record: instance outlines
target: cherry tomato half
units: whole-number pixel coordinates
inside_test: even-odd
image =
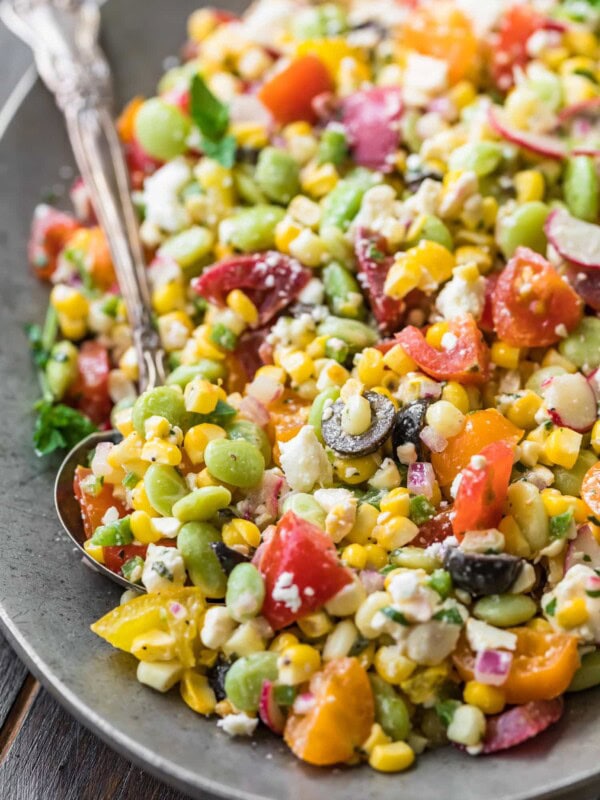
[[[320,59],[313,55],[305,55],[291,61],[289,65],[264,83],[258,93],[258,97],[270,111],[277,122],[283,125],[296,121],[303,120],[313,123],[317,118],[312,106],[313,99],[320,94],[333,90],[333,83],[327,67]]]
[[[111,507],[117,508],[120,518],[126,514],[125,509],[121,502],[113,496],[113,488],[111,484],[105,483],[96,495],[89,494],[82,489],[82,481],[92,475],[92,470],[80,465],[75,470],[73,486],[73,491],[80,505],[85,534],[88,539],[92,536],[97,527],[101,525],[105,513]]]
[[[384,292],[385,279],[393,261],[393,256],[387,255],[387,243],[383,236],[360,228],[355,243],[355,250],[359,272],[364,278],[364,287],[374,316],[382,333],[390,335],[395,332],[401,325],[404,306],[404,302],[388,297]]]
[[[108,377],[110,369],[110,364],[107,349],[97,341],[90,340],[82,343],[78,356],[78,364],[79,374],[69,393],[77,408],[87,415],[92,421],[99,425],[108,421],[112,405],[108,390]]]
[[[59,256],[69,238],[79,227],[79,223],[74,218],[47,205],[39,205],[36,209],[33,217],[27,249],[29,262],[36,275],[42,279],[47,279],[54,273]]]
[[[543,25],[543,19],[530,5],[516,4],[506,10],[502,15],[498,32],[492,39],[492,45],[490,49],[492,78],[499,89],[506,91],[514,84],[514,67],[524,67],[530,59],[527,49],[527,42],[531,35]]]

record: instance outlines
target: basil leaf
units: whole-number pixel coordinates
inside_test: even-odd
[[[191,82],[190,101],[190,115],[204,137],[214,141],[221,139],[226,132],[229,122],[229,112],[227,106],[220,102],[210,90],[201,75],[194,75]]]
[[[215,160],[223,166],[228,169],[234,165],[237,146],[237,142],[233,136],[226,136],[217,141],[212,140],[206,137],[202,137],[202,148],[205,155]]]

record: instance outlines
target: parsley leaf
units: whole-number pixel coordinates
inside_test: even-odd
[[[461,626],[463,625],[463,621],[462,617],[457,609],[453,607],[442,609],[433,616],[434,620],[442,621],[446,623]]]
[[[448,699],[436,703],[434,708],[438,716],[444,725],[448,727],[452,721],[455,712],[461,704],[456,700]]]
[[[228,135],[217,141],[214,141],[205,137],[202,140],[202,148],[205,155],[217,161],[224,167],[228,169],[234,165],[237,146],[237,142],[233,136]]]
[[[214,159],[227,168],[232,167],[235,161],[236,141],[234,137],[226,134],[229,124],[229,109],[210,90],[201,75],[193,75],[190,92],[190,114],[201,134],[201,145],[205,155]]]
[[[82,439],[97,429],[90,419],[80,412],[62,404],[54,404],[48,400],[41,400],[34,407],[38,413],[35,423],[33,438],[33,442],[37,456],[46,455],[60,449],[70,449]]]

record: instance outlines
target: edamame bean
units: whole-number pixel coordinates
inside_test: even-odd
[[[336,316],[358,319],[364,317],[364,303],[362,293],[356,279],[352,273],[337,262],[333,262],[323,269],[322,276],[326,297],[331,310]]]
[[[187,415],[182,392],[174,386],[161,386],[143,393],[136,401],[133,407],[132,420],[135,431],[141,436],[145,436],[145,421],[154,415],[165,417],[172,426],[184,427]]]
[[[586,473],[598,460],[597,456],[589,450],[582,450],[575,464],[571,469],[557,466],[553,468],[555,480],[552,488],[558,489],[562,494],[574,496],[579,496],[583,479]]]
[[[191,365],[179,365],[171,372],[166,381],[166,385],[177,385],[184,389],[187,384],[196,377],[199,377],[214,383],[225,376],[225,371],[223,363],[209,359],[202,359],[198,363]]]
[[[515,626],[525,623],[534,617],[537,611],[537,606],[534,600],[526,595],[510,594],[490,595],[479,600],[475,603],[472,610],[475,617],[491,625],[502,628]]]
[[[312,425],[319,441],[323,442],[321,427],[321,423],[325,404],[329,401],[334,402],[339,398],[340,392],[339,387],[329,387],[318,394],[312,403],[308,418],[308,424]]]
[[[553,366],[544,367],[534,372],[526,382],[526,388],[541,396],[542,396],[542,384],[551,377],[566,374],[566,370],[564,368],[557,365],[551,365]]]
[[[237,564],[229,575],[225,602],[231,616],[238,622],[245,622],[257,616],[261,611],[265,596],[265,585],[263,577],[256,567],[250,563]]]
[[[195,586],[199,587],[208,598],[219,599],[225,596],[227,581],[227,577],[211,544],[222,541],[217,529],[208,522],[189,522],[182,526],[177,538],[177,548],[184,560],[185,566],[190,579]]]
[[[328,225],[320,228],[319,234],[330,256],[348,269],[352,270],[356,269],[352,245],[342,230],[332,225]]]
[[[450,170],[466,170],[474,172],[480,177],[488,175],[495,171],[502,159],[502,149],[500,145],[494,142],[484,141],[468,143],[454,150],[450,156],[448,163]]]
[[[256,424],[248,420],[241,420],[241,419],[227,425],[225,429],[229,438],[233,440],[240,439],[244,440],[252,444],[259,449],[264,459],[266,465],[270,464],[272,453],[271,444],[265,431]]]
[[[452,236],[446,225],[437,217],[433,215],[426,215],[416,236],[406,242],[406,247],[409,248],[415,246],[421,241],[432,241],[442,245],[451,251],[455,248]]]
[[[305,493],[294,493],[287,496],[284,501],[282,506],[283,514],[291,510],[298,516],[310,522],[323,530],[325,529],[325,524],[326,514],[324,510],[314,498],[312,495]]]
[[[392,552],[390,556],[390,561],[395,567],[411,569],[422,569],[429,573],[432,572],[441,566],[440,560],[432,555],[427,554],[423,548],[406,546],[397,549]]]
[[[157,86],[157,95],[163,95],[173,89],[181,87],[187,88],[191,79],[197,72],[197,62],[193,59],[180,66],[174,67],[169,70],[161,77]]]
[[[61,400],[70,386],[76,379],[78,372],[77,362],[78,356],[78,350],[71,342],[66,340],[57,343],[52,347],[48,361],[45,368],[45,374],[47,385],[55,400]]]
[[[401,741],[406,739],[410,733],[411,725],[407,707],[405,703],[392,686],[387,683],[377,675],[369,675],[375,704],[375,718],[387,735],[391,737],[393,741]]]
[[[231,502],[231,493],[226,487],[218,486],[207,486],[193,490],[174,504],[171,513],[182,522],[197,521],[205,521],[214,517],[219,510],[227,507]]]
[[[517,481],[509,486],[508,493],[508,498],[510,513],[514,518],[524,537],[534,552],[541,550],[549,543],[549,522],[540,493],[536,486],[526,481]]]
[[[274,681],[278,678],[277,654],[273,652],[259,652],[237,659],[226,674],[224,685],[227,697],[237,709],[247,712],[254,712],[258,709],[263,682],[267,680]]]
[[[254,171],[251,165],[242,164],[236,167],[233,174],[236,190],[243,201],[253,206],[267,203],[267,199],[258,186],[254,177]]]
[[[318,39],[329,36],[334,36],[347,30],[347,19],[345,10],[334,4],[325,4],[319,6],[306,8],[293,15],[291,21],[292,29],[294,38],[299,41],[310,39]]]
[[[174,504],[190,492],[184,480],[173,466],[155,463],[150,465],[144,476],[144,488],[149,501],[153,509],[164,516],[171,516]]]
[[[565,201],[571,214],[578,218],[592,223],[597,221],[600,209],[600,183],[594,159],[588,156],[581,155],[572,157],[567,160],[563,184],[563,190]]]
[[[567,692],[579,692],[591,688],[600,684],[600,651],[595,651],[585,654],[581,659],[581,665],[575,673]]]
[[[528,247],[540,253],[545,253],[547,241],[544,231],[544,224],[550,210],[547,205],[539,201],[532,201],[517,206],[512,213],[505,216],[500,220],[497,237],[498,243],[504,255],[507,259],[512,257],[516,249],[520,246]]]
[[[365,192],[377,183],[373,173],[363,168],[357,168],[347,178],[339,182],[323,201],[323,211],[319,228],[324,229],[332,225],[345,231],[358,212]]]
[[[364,323],[356,320],[331,316],[325,319],[318,327],[317,332],[319,336],[325,336],[333,338],[338,338],[345,342],[350,346],[352,350],[361,350],[376,343],[378,337],[374,330]]]
[[[195,225],[169,238],[158,250],[158,254],[176,261],[185,271],[188,276],[193,276],[192,271],[211,251],[215,241],[213,233],[207,228]]]
[[[204,455],[205,462],[210,474],[217,479],[233,486],[244,488],[249,488],[257,485],[263,476],[265,463],[263,456],[256,446],[243,439],[230,440],[226,439],[213,440],[208,443]]]
[[[559,343],[559,352],[576,366],[580,368],[586,365],[591,368],[600,367],[600,318],[586,316],[572,333]]]
[[[275,226],[285,217],[285,211],[279,206],[261,204],[241,211],[230,218],[227,222],[228,239],[237,249],[246,252],[266,250],[274,247]]]
[[[300,192],[299,164],[289,153],[281,149],[273,147],[265,147],[260,153],[255,172],[255,179],[259,187],[271,201],[287,205],[293,197]]]
[[[166,161],[174,158],[184,153],[187,148],[186,141],[190,131],[191,125],[189,118],[175,105],[169,104],[160,98],[156,97],[144,102],[137,113],[135,119],[135,137],[144,151],[153,158]]]
[[[322,135],[317,153],[317,160],[319,164],[332,163],[337,166],[343,163],[348,155],[348,146],[345,134],[342,130],[331,128],[325,130]]]

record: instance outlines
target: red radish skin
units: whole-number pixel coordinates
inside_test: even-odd
[[[503,119],[502,111],[496,107],[491,106],[488,111],[488,121],[493,130],[506,140],[521,147],[549,158],[560,160],[566,158],[569,152],[565,144],[555,136],[538,134],[513,128]]]
[[[596,420],[597,412],[597,402],[593,391],[587,379],[580,372],[552,377],[542,385],[542,391],[546,406],[549,414],[555,424],[583,433],[591,429]]]
[[[285,724],[285,718],[275,699],[274,692],[274,684],[268,680],[263,681],[259,703],[259,716],[262,722],[276,734],[281,735],[283,732]]]
[[[488,754],[511,748],[534,737],[559,720],[563,713],[564,705],[562,697],[551,700],[533,701],[521,706],[517,706],[499,715],[488,718],[486,734],[483,744],[483,753]]]
[[[596,569],[600,568],[600,545],[595,538],[589,525],[585,524],[579,528],[576,538],[569,544],[565,560],[564,571],[565,575],[571,567],[578,565],[584,565]]]
[[[563,258],[581,267],[589,269],[600,269],[600,226],[580,220],[572,216],[564,209],[556,209],[549,214],[545,223],[544,230],[548,239],[552,245]]]

